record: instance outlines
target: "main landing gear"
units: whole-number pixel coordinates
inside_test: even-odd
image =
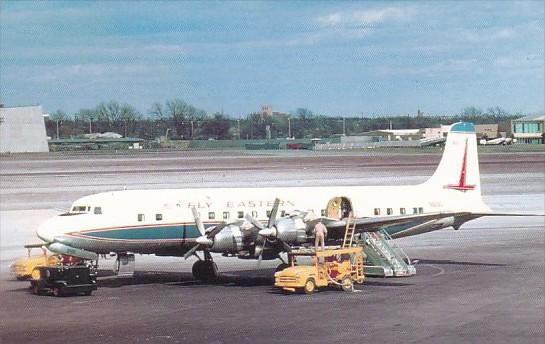
[[[199,260],[195,262],[192,268],[192,273],[194,278],[201,281],[206,282],[211,282],[216,281],[219,275],[218,270],[217,264],[212,260],[210,253],[205,250],[204,253],[204,260]]]

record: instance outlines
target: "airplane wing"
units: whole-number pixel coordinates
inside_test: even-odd
[[[356,218],[352,221],[356,223],[356,232],[372,232],[381,230],[390,226],[404,224],[412,222],[423,222],[457,216],[472,216],[475,214],[468,212],[437,212],[431,213],[409,215],[388,216]],[[326,218],[323,221],[328,229],[337,230],[344,230],[346,227],[346,220],[338,220]]]

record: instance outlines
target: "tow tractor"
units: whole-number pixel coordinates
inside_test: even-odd
[[[361,246],[352,246],[355,227],[355,223],[351,222],[351,218],[349,216],[342,246],[327,246],[323,248],[304,248],[292,249],[288,254],[289,267],[275,273],[275,287],[281,288],[283,292],[294,292],[298,290],[302,290],[308,294],[312,294],[318,287],[322,287],[334,285],[339,286],[345,291],[354,291],[353,284],[356,283],[361,284],[364,280],[364,261],[365,255]],[[306,256],[312,258],[313,265],[298,265],[298,258]]]
[[[353,291],[353,283],[361,284],[364,280],[363,266],[364,258],[363,248],[361,246],[344,248],[334,247],[328,246],[323,249],[305,248],[295,249],[288,253],[288,258],[291,266],[281,271],[275,273],[275,287],[281,288],[283,292],[287,293],[302,290],[307,294],[312,294],[318,287],[335,286],[339,286],[345,291]],[[313,265],[298,265],[297,260],[303,256],[312,257]]]
[[[51,292],[55,296],[74,295],[78,294],[91,295],[93,291],[97,290],[96,279],[96,266],[92,266],[83,260],[76,257],[63,255],[60,264],[52,265],[38,266],[32,271],[31,288],[32,292],[37,295],[43,295]]]

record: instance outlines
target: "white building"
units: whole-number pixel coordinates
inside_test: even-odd
[[[44,117],[42,111],[42,106],[36,106],[6,107],[0,107],[0,153],[42,152],[49,152],[45,128]]]

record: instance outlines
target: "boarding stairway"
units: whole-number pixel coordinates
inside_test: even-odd
[[[362,233],[359,240],[354,240],[354,233],[357,225],[352,220],[352,215],[347,220],[344,238],[342,244],[342,248],[350,248],[355,243],[363,246],[364,252],[366,256],[364,268],[365,276],[392,277],[410,276],[416,273],[415,267],[410,263],[410,259],[400,247],[395,242],[386,231],[372,232],[366,232]]]
[[[366,260],[364,270],[366,276],[389,277],[398,277],[415,275],[416,271],[409,258],[401,248],[392,239],[386,231],[381,231],[377,232],[368,232],[362,233],[359,244],[363,244]]]

